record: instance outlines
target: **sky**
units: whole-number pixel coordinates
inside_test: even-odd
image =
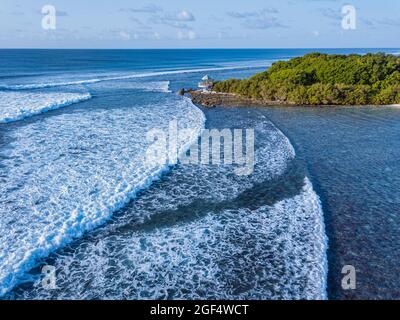
[[[176,0],[153,1],[139,0],[44,0],[0,0],[0,48],[168,48],[398,48],[400,35],[400,0],[352,0],[348,1],[334,0]],[[41,11],[45,5],[53,6],[56,11],[55,22],[49,29],[49,18]],[[355,9],[355,15],[350,11],[341,12],[345,5]],[[349,19],[356,22],[349,27]],[[342,27],[344,18],[347,22],[346,27]]]

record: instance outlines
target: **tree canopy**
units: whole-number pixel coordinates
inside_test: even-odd
[[[245,97],[268,101],[274,101],[282,103],[308,105],[335,105],[396,104],[400,103],[400,57],[383,53],[362,55],[332,55],[317,53],[312,53],[298,58],[294,58],[288,61],[280,61],[275,63],[267,70],[244,80],[231,79],[214,83],[214,91],[235,93]]]

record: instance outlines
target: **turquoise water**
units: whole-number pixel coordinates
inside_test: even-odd
[[[278,115],[252,108],[201,110],[175,93],[182,87],[194,87],[205,73],[215,78],[245,77],[265,69],[274,61],[300,55],[312,50],[75,50],[0,50],[0,292],[4,298],[130,299],[149,298],[174,299],[242,299],[318,299],[342,297],[335,273],[345,258],[345,249],[330,245],[327,258],[326,230],[334,245],[348,237],[336,230],[335,212],[342,212],[340,200],[328,201],[327,191],[313,169],[320,167],[303,158],[318,159],[323,152],[310,154],[298,148],[317,138],[299,133],[305,140],[297,140],[297,133],[292,137],[283,120],[277,127],[270,120],[286,114],[284,109]],[[191,166],[179,164],[173,168],[145,161],[147,132],[153,128],[166,129],[171,120],[176,120],[179,128],[192,128],[193,132],[178,143],[182,152],[195,141],[203,128],[254,128],[256,133],[256,162],[254,175],[238,178],[229,166]],[[45,290],[41,285],[40,268],[48,263],[57,269],[57,290]],[[377,51],[378,50],[323,50],[338,53]],[[374,233],[362,232],[372,244],[377,240]],[[355,297],[374,297],[361,288]],[[344,150],[337,146],[333,155],[340,159]],[[333,185],[340,189],[342,176],[338,175]],[[337,137],[333,128],[326,135]],[[300,122],[306,113],[298,111]],[[388,283],[387,293],[395,294]],[[331,271],[327,282],[328,261]],[[280,131],[281,126],[288,137]]]

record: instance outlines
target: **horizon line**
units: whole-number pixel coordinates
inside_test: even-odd
[[[5,48],[0,48],[0,50],[295,50],[324,49],[332,49],[330,50],[339,49],[396,49],[400,50],[400,47],[248,47],[244,48],[226,47],[215,47],[193,48],[190,47],[186,48],[131,48],[80,48],[76,47],[62,48],[53,48],[45,47],[41,48],[23,47],[3,47]]]

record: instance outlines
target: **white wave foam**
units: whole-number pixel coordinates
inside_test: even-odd
[[[110,218],[114,212],[123,206],[136,195],[139,190],[145,188],[168,167],[144,161],[148,145],[145,138],[148,131],[155,126],[161,129],[167,129],[170,121],[178,117],[178,127],[194,129],[192,136],[186,136],[179,143],[179,149],[182,153],[202,130],[205,120],[203,113],[188,100],[171,97],[157,105],[139,105],[134,107],[109,110],[93,110],[62,114],[10,130],[5,137],[6,141],[0,155],[2,157],[0,193],[0,295],[4,295],[22,279],[24,274],[34,266],[38,259],[45,257],[54,250],[63,246],[84,233],[102,224]]]
[[[274,62],[278,61],[278,59],[272,60],[268,59],[270,60],[250,60],[231,62],[222,62],[218,64],[225,67],[240,67],[249,68],[250,65],[252,69],[253,68],[266,68],[271,66]]]
[[[90,99],[91,95],[88,93],[83,94],[73,93],[47,93],[25,92],[0,92],[0,123],[7,123],[16,121],[30,117],[35,115],[67,106],[76,103]]]
[[[31,84],[11,85],[0,85],[0,89],[11,90],[19,90],[36,89],[76,85],[91,84],[105,81],[122,80],[151,77],[169,75],[184,74],[193,73],[214,71],[231,70],[241,69],[254,68],[253,66],[232,66],[230,67],[223,67],[205,68],[193,69],[175,70],[169,71],[149,72],[132,74],[116,76],[106,76],[90,79],[75,81],[56,82],[50,83],[35,83]]]
[[[169,88],[170,84],[170,81],[145,81],[145,82],[121,80],[117,80],[109,82],[101,82],[90,85],[90,89],[112,90],[117,89],[122,90],[120,89],[129,90],[139,90],[147,92],[160,92],[167,93],[171,92]]]
[[[171,92],[169,88],[170,82],[171,81],[153,81],[155,82],[140,83],[136,83],[135,86],[136,89],[141,89],[145,91],[158,92],[164,92],[166,93]]]
[[[210,211],[203,216],[196,217],[198,213],[195,207],[191,212],[194,218],[180,221],[172,216],[159,225],[139,227],[122,228],[122,232],[115,226],[91,238],[89,242],[84,242],[71,253],[58,255],[55,264],[58,274],[57,280],[60,290],[50,292],[42,288],[39,281],[33,292],[25,292],[24,299],[40,298],[45,299],[150,299],[260,299],[265,300],[280,299],[326,299],[326,251],[321,207],[309,181],[305,179],[304,186],[299,195],[280,201],[272,206],[263,206],[256,209],[230,209],[217,212]],[[134,205],[132,210],[147,210],[146,206]]]
[[[309,180],[305,178],[297,194],[268,205],[256,194],[261,187],[260,183],[268,185],[268,181],[284,173],[294,155],[294,150],[288,139],[267,120],[255,127],[259,144],[256,153],[256,166],[253,176],[241,177],[234,175],[232,166],[202,166],[180,165],[160,183],[145,192],[125,210],[124,214],[98,232],[91,235],[71,250],[58,253],[54,263],[57,270],[57,284],[61,289],[50,292],[40,287],[40,278],[32,290],[23,292],[18,298],[31,299],[200,299],[326,299],[326,243],[321,206]],[[248,196],[250,201],[242,201],[240,208],[232,203],[247,190],[253,190]]]

